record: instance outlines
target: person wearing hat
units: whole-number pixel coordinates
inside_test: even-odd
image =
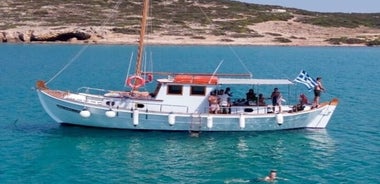
[[[322,84],[321,81],[322,78],[320,77],[318,77],[316,78],[317,84],[314,88],[314,99],[312,108],[318,108],[319,104],[320,96],[321,96],[321,92],[325,90],[325,89]]]

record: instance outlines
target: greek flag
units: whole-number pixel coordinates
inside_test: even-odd
[[[310,77],[306,71],[302,70],[301,71],[294,81],[300,83],[304,84],[309,90],[313,89],[317,84],[317,81],[311,77]]]

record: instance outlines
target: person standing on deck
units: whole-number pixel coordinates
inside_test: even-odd
[[[219,100],[219,105],[221,109],[221,112],[224,114],[226,114],[230,112],[229,108],[230,106],[230,96],[226,93],[225,92],[222,88],[219,92],[218,98]]]
[[[217,114],[220,109],[218,101],[218,98],[216,94],[216,91],[212,91],[211,93],[210,91],[210,95],[208,99],[209,103],[209,112],[212,113]]]
[[[228,86],[225,90],[225,92],[228,96],[229,97],[228,100],[229,105],[227,106],[229,106],[228,111],[228,112],[226,113],[231,114],[231,105],[232,105],[231,101],[232,95],[231,88],[229,87]]]
[[[321,92],[325,90],[325,89],[322,84],[321,81],[322,78],[320,77],[318,77],[316,78],[317,84],[314,88],[314,99],[312,108],[318,108],[319,104],[320,96],[321,96]]]
[[[275,106],[279,106],[279,109],[278,113],[281,113],[281,94],[278,88],[274,88],[274,90],[271,95],[272,102],[273,114],[275,111]]]
[[[232,97],[232,94],[231,89],[232,88],[228,87],[225,89],[225,93],[230,97]]]

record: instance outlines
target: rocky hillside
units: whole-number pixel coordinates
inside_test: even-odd
[[[302,10],[285,8],[277,6],[267,6],[224,0],[152,0],[151,5],[148,31],[153,43],[162,44],[262,44],[297,45],[326,45],[331,44],[380,45],[380,14],[359,14],[325,13],[311,12]],[[0,5],[0,14],[3,18],[0,22],[0,42],[44,42],[59,41],[75,43],[135,43],[138,34],[142,2],[137,0],[11,0],[1,0]]]

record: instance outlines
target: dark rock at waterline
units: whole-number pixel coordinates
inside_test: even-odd
[[[44,32],[39,31],[39,32],[31,30],[26,31],[22,32],[17,31],[13,32],[2,32],[0,35],[0,42],[4,43],[9,42],[9,43],[26,42],[53,42],[60,41],[67,42],[65,41],[87,40],[91,38],[91,34],[81,31],[73,30],[75,31],[48,31],[50,32],[42,31]]]
[[[58,41],[69,41],[73,39],[80,40],[86,40],[90,38],[92,36],[89,34],[84,32],[74,31],[76,32],[72,32],[54,33],[39,35],[37,35],[33,33],[32,34],[30,38],[30,40],[31,42],[36,41],[47,41],[51,42]]]

